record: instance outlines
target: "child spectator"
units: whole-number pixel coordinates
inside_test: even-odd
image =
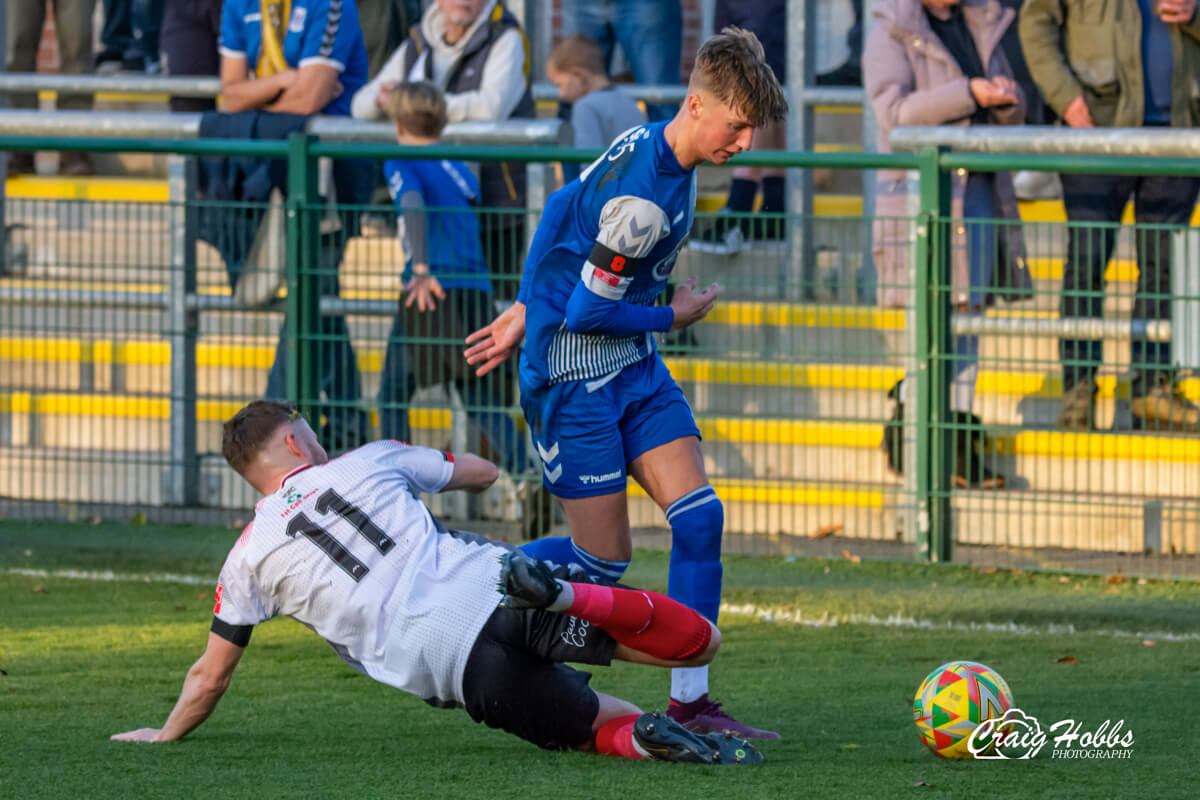
[[[398,214],[398,229],[405,255],[403,299],[388,340],[379,396],[382,437],[409,441],[407,409],[412,392],[421,387],[454,384],[472,420],[479,424],[495,456],[511,472],[522,472],[525,466],[524,445],[508,412],[483,409],[515,405],[515,378],[509,365],[496,376],[476,377],[461,356],[461,344],[469,333],[486,324],[494,313],[493,290],[481,245],[475,209],[479,198],[479,184],[469,168],[459,160],[386,160],[383,171]],[[384,107],[395,126],[399,144],[418,147],[437,143],[447,122],[446,100],[442,92],[429,82],[410,82],[393,87],[384,98]]]
[[[574,145],[579,148],[605,149],[620,134],[647,121],[647,117],[632,97],[612,84],[605,70],[603,54],[595,40],[583,34],[573,34],[563,39],[551,52],[546,67],[548,79],[557,86],[560,100],[571,105],[570,121],[574,132]],[[578,164],[563,165],[568,180],[573,179],[578,173]]]

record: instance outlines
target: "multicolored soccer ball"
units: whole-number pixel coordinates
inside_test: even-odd
[[[921,684],[914,697],[913,716],[923,744],[940,757],[960,759],[974,757],[966,745],[974,729],[988,718],[1001,718],[1013,703],[1012,694],[1005,680],[991,668],[979,663],[967,661],[954,661],[945,664],[932,671]]]

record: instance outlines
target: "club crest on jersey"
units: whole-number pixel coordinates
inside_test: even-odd
[[[651,272],[653,278],[657,281],[666,281],[669,277],[674,267],[679,253],[684,244],[684,240],[682,237],[669,254],[655,264]]]

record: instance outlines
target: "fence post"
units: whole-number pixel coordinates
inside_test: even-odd
[[[197,231],[193,205],[196,167],[194,158],[172,154],[168,159],[168,183],[170,234],[166,320],[170,350],[170,455],[163,478],[163,494],[166,505],[195,506],[199,496],[199,462],[197,450],[197,369],[196,354],[199,312],[189,306],[189,299],[195,295],[197,287],[196,249]]]
[[[919,154],[920,213],[917,221],[916,330],[918,368],[916,385],[920,414],[917,420],[917,555],[935,563],[951,559],[950,474],[953,455],[953,432],[950,426],[948,363],[954,352],[950,328],[950,210],[951,188],[950,176],[939,164],[942,148],[926,147]]]
[[[297,404],[314,429],[320,430],[319,381],[319,336],[320,294],[319,229],[311,209],[317,202],[318,162],[309,152],[316,136],[294,132],[288,139],[288,186],[286,206],[287,236],[286,259],[287,290],[285,323],[287,331],[287,392],[289,400]]]

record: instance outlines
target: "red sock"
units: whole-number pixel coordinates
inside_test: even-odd
[[[633,759],[640,759],[644,758],[635,748],[632,740],[634,723],[640,715],[636,713],[615,718],[603,724],[595,735],[596,751],[602,754]]]
[[[707,620],[697,612],[661,594],[585,583],[571,583],[575,600],[565,613],[589,621],[609,633],[617,641],[634,649],[665,660],[686,660],[704,651],[711,639],[711,629]]]

